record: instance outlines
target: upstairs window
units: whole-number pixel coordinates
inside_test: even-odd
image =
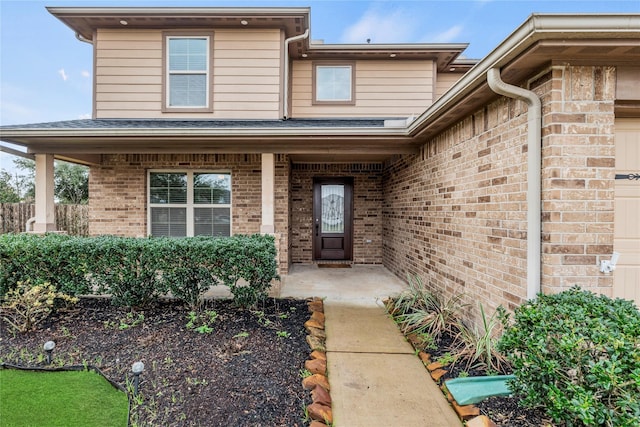
[[[313,95],[314,103],[319,104],[355,104],[354,93],[354,64],[348,63],[346,64],[314,64],[313,71]]]
[[[149,234],[153,236],[175,237],[196,236],[203,236],[226,237],[231,235],[231,176],[227,173],[191,171],[150,171],[149,176]]]
[[[174,111],[195,111],[210,110],[210,102],[211,61],[210,48],[211,36],[171,36],[166,36],[165,45],[165,110]]]

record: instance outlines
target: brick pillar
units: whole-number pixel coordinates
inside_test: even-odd
[[[615,68],[595,66],[565,66],[553,67],[551,78],[539,87],[545,102],[543,123],[543,190],[543,266],[542,289],[545,293],[558,292],[576,285],[598,293],[611,294],[613,277],[599,272],[599,264],[602,259],[609,259],[613,250],[615,151],[614,124]]]

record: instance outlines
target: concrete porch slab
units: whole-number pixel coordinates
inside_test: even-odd
[[[407,285],[381,265],[354,265],[350,268],[319,268],[315,265],[308,265],[294,264],[287,275],[283,276],[280,291],[280,297],[286,297],[301,298],[318,297],[324,298],[328,301],[348,301],[352,303],[369,303],[384,299],[390,296],[398,294],[404,290]]]

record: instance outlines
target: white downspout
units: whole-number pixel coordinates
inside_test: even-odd
[[[490,88],[496,93],[504,96],[521,100],[527,103],[528,107],[528,142],[527,207],[527,299],[534,299],[541,290],[541,166],[541,136],[542,116],[540,99],[534,92],[502,82],[499,68],[492,68],[487,71],[487,81]]]
[[[302,34],[285,39],[284,46],[284,70],[283,107],[283,119],[286,120],[288,119],[288,110],[289,108],[288,103],[289,81],[289,54],[288,47],[290,43],[299,40],[307,38],[309,35],[309,29],[307,28],[303,34]]]

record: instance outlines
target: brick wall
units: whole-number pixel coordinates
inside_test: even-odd
[[[464,292],[477,316],[477,300],[492,312],[499,304],[512,309],[526,299],[526,174],[527,170],[526,107],[522,102],[501,97],[423,145],[420,155],[396,157],[387,163],[384,170],[383,255],[385,266],[402,278],[408,273],[420,275],[430,286],[448,296]],[[612,279],[598,272],[597,263],[601,254],[608,258],[612,250],[613,234],[613,119],[614,72],[610,67],[556,67],[531,85],[543,102],[543,236],[543,255],[542,288],[544,292],[556,292],[576,284],[609,294]]]
[[[554,67],[540,87],[543,101],[543,171],[542,175],[543,205],[542,287],[544,292],[557,292],[575,285],[612,296],[612,276],[600,273],[598,266],[601,259],[609,259],[613,251],[615,152],[614,127],[615,67],[570,67]]]
[[[293,164],[291,174],[291,259],[293,263],[312,263],[312,257],[313,177],[354,177],[353,233],[353,262],[359,264],[382,264],[382,219],[381,215],[382,199],[382,164]]]
[[[130,154],[128,155],[103,155],[102,165],[91,168],[89,181],[90,191],[89,217],[90,223],[89,234],[94,235],[107,234],[139,237],[147,235],[147,169],[196,169],[230,171],[232,176],[232,233],[252,234],[260,232],[261,218],[261,154],[164,154],[160,155],[148,154]],[[286,272],[286,262],[288,258],[288,198],[286,194],[289,171],[289,162],[287,156],[279,155],[276,160],[276,197],[275,230],[279,245],[279,259],[282,273]]]

